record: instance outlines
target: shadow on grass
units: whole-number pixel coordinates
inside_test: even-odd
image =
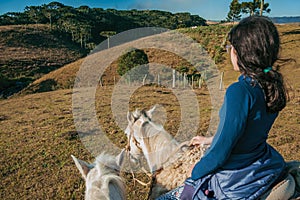
[[[282,35],[289,35],[300,34],[300,29],[298,29],[296,30],[284,32],[283,33]]]

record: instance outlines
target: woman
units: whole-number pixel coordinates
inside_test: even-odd
[[[165,195],[158,199],[180,199],[192,199],[196,200],[215,199],[257,199],[285,176],[285,162],[282,156],[266,142],[269,132],[279,112],[286,106],[287,96],[282,76],[274,65],[275,61],[278,60],[279,46],[280,43],[278,31],[272,22],[267,17],[252,16],[244,19],[229,32],[229,40],[232,47],[230,51],[233,68],[241,73],[238,81],[229,86],[226,92],[223,105],[220,111],[220,122],[210,148],[201,160],[194,166],[190,178],[186,180],[184,188],[178,188]],[[202,138],[194,138],[196,144]]]

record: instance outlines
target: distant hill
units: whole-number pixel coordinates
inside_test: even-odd
[[[137,9],[127,10],[106,9],[100,8],[91,8],[87,6],[73,7],[57,2],[51,2],[51,3],[38,6],[27,6],[24,10],[24,12],[10,12],[0,15],[0,25],[29,24],[47,24],[52,29],[56,29],[68,33],[72,39],[83,47],[90,49],[92,49],[107,37],[105,34],[100,34],[104,31],[109,31],[115,33],[119,33],[131,29],[142,27],[156,27],[172,29],[206,25],[206,20],[197,15],[193,15],[187,12],[175,13],[157,10],[135,10]]]
[[[300,23],[300,16],[295,16],[297,17],[273,17],[271,18],[274,23],[278,23],[282,24],[289,23]]]
[[[35,80],[52,71],[66,64],[74,61],[86,55],[87,51],[81,48],[64,34],[56,31],[50,31],[48,26],[44,25],[14,25],[10,26],[0,26],[0,47],[1,51],[0,58],[0,97],[7,97],[21,90]]]
[[[107,33],[116,34],[131,29],[142,27],[158,27],[162,28],[173,29],[196,26],[206,26],[206,20],[197,15],[193,15],[189,13],[172,13],[164,11],[154,10],[122,10],[95,8],[90,8],[87,6],[81,6],[76,8],[62,4],[58,2],[53,2],[39,6],[27,6],[23,12],[10,12],[0,15],[0,47],[1,51],[0,60],[0,98],[5,98],[20,91],[39,78],[48,73],[64,65],[77,60],[85,55],[97,45],[108,37]]]

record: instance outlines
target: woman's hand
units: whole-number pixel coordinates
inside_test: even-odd
[[[213,139],[213,136],[209,137],[199,136],[195,136],[197,137],[193,137],[191,140],[191,145],[199,145],[203,144],[208,145],[206,144],[211,144]]]
[[[195,136],[197,137],[193,137],[190,142],[191,145],[200,145],[202,144],[207,145],[212,143],[213,137],[214,136],[209,137],[199,136]],[[189,177],[191,177],[191,174],[193,169],[195,165],[194,163],[190,168],[188,172]]]

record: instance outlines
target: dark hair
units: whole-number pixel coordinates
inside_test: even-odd
[[[276,27],[269,18],[260,16],[252,16],[241,20],[239,24],[232,28],[228,35],[229,39],[237,54],[238,65],[242,74],[249,76],[257,81],[264,91],[267,107],[267,111],[273,113],[280,111],[285,107],[288,97],[287,91],[285,87],[282,75],[279,71],[280,66],[273,66],[275,62],[279,59],[278,57],[280,45],[279,35]],[[269,70],[265,70],[271,67],[273,67]]]

